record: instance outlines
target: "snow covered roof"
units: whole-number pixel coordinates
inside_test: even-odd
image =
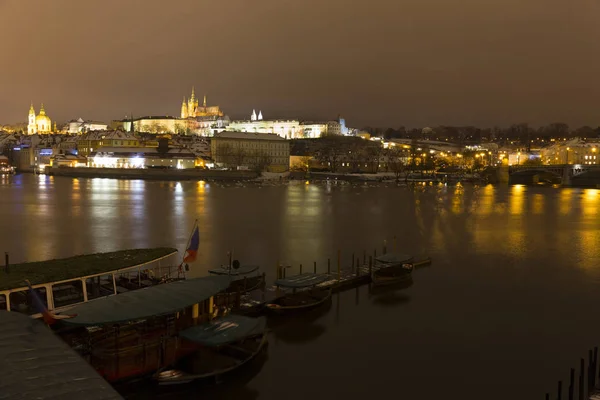
[[[213,139],[230,139],[253,140],[270,140],[285,141],[285,139],[277,134],[265,133],[243,132],[223,131],[214,135]]]

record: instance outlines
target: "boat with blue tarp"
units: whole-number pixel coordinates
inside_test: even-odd
[[[329,275],[323,274],[306,273],[290,277],[279,279],[274,282],[278,292],[283,290],[283,293],[270,302],[266,304],[267,309],[279,313],[284,313],[297,311],[301,311],[318,307],[325,303],[331,299],[331,288],[316,287],[329,280]]]
[[[188,328],[180,332],[179,336],[184,340],[195,343],[201,346],[195,354],[177,363],[174,368],[160,371],[153,377],[162,385],[170,385],[188,383],[198,380],[213,379],[218,379],[249,362],[255,358],[265,347],[267,343],[266,317],[253,318],[237,315],[227,315],[215,319],[207,323]]]

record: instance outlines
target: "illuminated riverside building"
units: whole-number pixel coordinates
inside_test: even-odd
[[[132,133],[116,130],[114,131],[98,131],[90,132],[81,136],[77,143],[78,154],[82,156],[88,156],[99,148],[102,147],[140,147],[140,139]]]
[[[574,138],[566,141],[558,141],[551,145],[541,149],[541,154],[542,162],[547,165],[556,164],[571,164],[594,165],[600,164],[600,140]]]
[[[37,116],[33,104],[31,104],[29,111],[27,131],[29,135],[38,134],[47,134],[52,132],[52,126],[51,119],[47,116],[45,112],[44,106],[42,103],[40,110],[40,112]]]
[[[216,134],[211,140],[211,154],[215,165],[232,168],[241,168],[267,170],[273,172],[283,172],[289,169],[290,159],[290,146],[288,141],[276,134],[225,131]]]
[[[159,148],[153,147],[102,147],[91,153],[88,159],[88,167],[101,168],[160,168],[187,169],[204,166],[204,160],[199,158],[192,152],[183,148],[170,148],[163,152],[159,151]]]
[[[92,121],[86,121],[81,118],[76,119],[78,120],[72,120],[68,122],[67,129],[68,134],[80,134],[93,131],[102,131],[108,129],[108,125],[104,123],[100,122]]]

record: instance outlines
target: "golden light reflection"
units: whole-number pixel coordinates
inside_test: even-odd
[[[480,192],[481,194],[478,208],[476,211],[478,214],[483,216],[488,215],[492,213],[495,201],[495,186],[489,184],[483,188]]]
[[[571,205],[573,193],[573,189],[565,188],[560,191],[559,206],[559,213],[563,215],[568,215],[571,211]]]
[[[599,189],[585,189],[583,192],[581,208],[584,215],[589,216],[598,215],[598,201],[600,200],[599,193]]]
[[[509,207],[510,214],[515,215],[522,215],[524,208],[524,201],[526,189],[525,185],[513,185],[510,190],[511,194],[510,198]]]
[[[532,204],[532,210],[533,214],[543,214],[544,210],[545,200],[545,195],[543,194],[538,194],[540,193],[533,195]]]
[[[579,246],[576,247],[579,253],[577,265],[584,270],[596,270],[599,268],[597,254],[597,250],[600,237],[600,232],[596,230],[584,229],[579,233]]]
[[[454,214],[459,214],[463,212],[463,202],[464,188],[462,185],[458,184],[455,188],[454,194],[452,198],[452,204],[451,209]]]

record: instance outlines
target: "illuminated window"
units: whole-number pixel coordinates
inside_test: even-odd
[[[73,281],[57,284],[52,287],[55,308],[82,302],[84,301],[83,293],[82,284],[80,280],[75,280]]]

